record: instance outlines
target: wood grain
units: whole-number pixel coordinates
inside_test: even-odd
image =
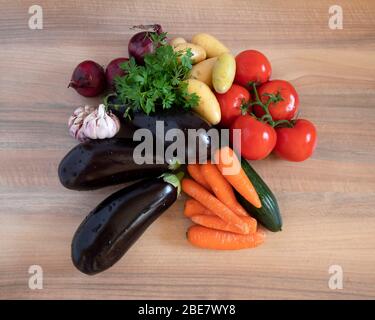
[[[28,8],[34,1],[3,1],[0,22],[0,299],[104,298],[137,299],[143,298],[220,299],[296,299],[346,299],[375,299],[375,129],[375,1],[336,1],[344,10],[344,29],[335,31],[328,28],[328,9],[333,1],[212,1],[202,0],[180,1],[37,1],[44,9],[44,30],[28,30]],[[269,234],[265,245],[254,250],[234,252],[212,252],[192,248],[185,239],[185,231],[189,223],[182,215],[183,197],[152,226],[119,263],[107,272],[94,277],[87,277],[75,270],[70,261],[70,241],[77,226],[93,206],[117,188],[109,188],[93,192],[75,192],[66,190],[58,183],[57,166],[61,158],[76,143],[67,135],[66,120],[75,106],[94,102],[98,99],[84,99],[66,87],[73,68],[80,61],[90,58],[104,65],[115,57],[127,55],[127,43],[132,33],[128,28],[134,24],[159,22],[173,35],[189,36],[201,30],[214,34],[235,52],[249,48],[256,48],[268,55],[273,67],[273,77],[290,80],[300,93],[301,115],[315,122],[319,132],[319,146],[311,160],[297,164],[282,161],[273,157],[254,164],[278,197],[283,214],[285,227],[281,233]],[[44,272],[44,290],[28,289],[28,267],[34,264],[42,265]],[[341,265],[344,272],[344,290],[328,289],[328,267],[333,264]]]

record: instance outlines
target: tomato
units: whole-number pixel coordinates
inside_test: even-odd
[[[297,93],[295,89],[289,82],[282,80],[272,80],[261,85],[258,90],[258,94],[263,104],[265,104],[270,98],[263,94],[275,94],[275,96],[278,92],[283,100],[279,101],[275,103],[270,103],[269,107],[269,111],[274,121],[283,120],[291,120],[296,114],[298,110],[299,104],[299,98]],[[264,115],[263,109],[259,106],[255,105],[253,108],[253,111],[258,118]]]
[[[256,119],[252,115],[240,115],[233,123],[231,127],[232,142],[234,147],[239,146],[241,147],[241,155],[248,160],[258,160],[263,159],[269,155],[275,146],[277,137],[276,133],[273,127]],[[233,132],[234,129],[240,129],[240,135],[236,136]]]
[[[240,53],[236,56],[236,66],[235,83],[239,84],[245,87],[248,87],[249,82],[255,82],[259,84],[263,83],[269,80],[272,71],[270,63],[266,57],[260,52],[255,50],[247,50]]]
[[[274,150],[277,155],[284,159],[291,161],[303,161],[310,157],[314,151],[316,147],[317,143],[317,132],[314,124],[307,120],[301,119],[297,119],[293,128],[276,128],[277,138],[277,142]]]
[[[229,90],[225,94],[221,94],[215,93],[216,97],[220,105],[221,111],[221,119],[220,126],[227,128],[231,127],[230,126],[237,117],[241,115],[241,104],[246,103],[250,100],[250,94],[248,90],[234,83]]]

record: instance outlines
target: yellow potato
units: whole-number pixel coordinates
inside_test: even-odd
[[[189,48],[190,48],[193,55],[191,58],[193,64],[200,62],[206,59],[206,53],[204,49],[201,46],[189,43],[182,43],[173,48],[176,51],[180,51],[184,52]]]
[[[181,37],[177,37],[172,39],[171,39],[169,43],[171,46],[175,47],[180,44],[188,42],[183,38]]]
[[[218,39],[211,35],[206,33],[200,33],[195,35],[194,35],[191,41],[194,44],[201,46],[206,51],[207,57],[208,58],[215,57],[219,56],[224,53],[229,52],[229,49],[221,43]]]
[[[217,59],[217,57],[215,57],[200,62],[194,65],[192,68],[189,78],[191,79],[195,79],[203,82],[209,86],[211,89],[212,87],[212,71],[214,66]]]
[[[189,79],[185,81],[188,83],[187,89],[190,94],[194,93],[198,95],[199,99],[199,105],[192,109],[199,114],[203,118],[213,125],[218,124],[221,119],[221,112],[219,103],[214,94],[208,86],[204,83],[198,80],[194,79]]]
[[[212,73],[212,83],[214,88],[216,92],[222,94],[228,91],[232,85],[235,77],[236,67],[236,63],[235,59],[233,55],[229,53],[225,53],[220,55],[217,60],[213,68]]]

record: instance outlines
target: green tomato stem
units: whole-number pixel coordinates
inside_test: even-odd
[[[278,92],[275,96],[275,94],[266,94],[269,98],[265,104],[263,103],[259,97],[255,82],[251,83],[251,85],[253,88],[255,99],[255,101],[248,104],[248,106],[252,106],[257,105],[261,107],[265,114],[259,119],[258,117],[257,119],[263,122],[267,123],[273,127],[275,127],[282,124],[286,124],[289,127],[293,127],[293,123],[291,121],[287,120],[282,120],[274,121],[272,116],[269,111],[269,107],[271,103],[279,103],[277,102],[284,100]]]

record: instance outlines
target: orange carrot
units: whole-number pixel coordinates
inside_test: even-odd
[[[215,214],[202,205],[197,201],[194,199],[189,199],[185,202],[184,209],[184,215],[189,218],[195,215],[209,215],[216,216]]]
[[[187,166],[187,170],[190,176],[198,183],[208,190],[211,191],[211,187],[210,186],[204,178],[201,172],[199,164],[190,164]]]
[[[188,229],[187,236],[189,242],[193,245],[198,247],[207,249],[224,250],[235,250],[249,248],[253,248],[263,243],[265,239],[265,233],[260,230],[255,233],[246,235],[232,233],[232,232],[214,230],[212,229],[197,225],[193,225]]]
[[[215,161],[218,168],[225,178],[243,197],[257,208],[260,208],[262,205],[256,190],[248,177],[242,168],[239,160],[231,148],[227,147],[224,147],[216,151],[215,156]]]
[[[232,226],[232,225],[227,223],[220,218],[214,215],[206,215],[202,214],[200,215],[195,215],[191,217],[191,220],[195,223],[209,228],[237,233],[238,233],[237,229]],[[242,220],[248,225],[249,229],[249,234],[255,233],[257,230],[257,221],[253,218],[252,218],[248,216],[246,217],[241,217]]]
[[[244,208],[239,204],[236,198],[232,187],[228,181],[224,177],[215,165],[210,162],[206,164],[201,164],[200,170],[204,178],[210,186],[216,197],[235,213],[241,216],[247,217],[248,215]]]
[[[231,224],[238,229],[238,232],[245,234],[249,234],[249,229],[248,225],[243,222],[239,216],[237,215],[203,187],[193,180],[186,178],[182,180],[182,190],[191,197],[200,202],[201,204],[214,213],[226,222]]]

